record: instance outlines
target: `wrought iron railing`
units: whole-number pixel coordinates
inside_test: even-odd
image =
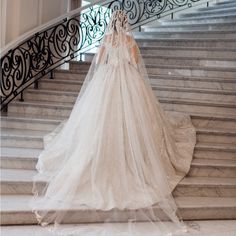
[[[52,72],[56,68],[62,64],[72,59],[79,54],[83,53],[94,44],[98,43],[102,38],[112,12],[118,9],[124,10],[127,14],[132,28],[136,28],[149,22],[170,14],[182,8],[191,7],[195,4],[205,0],[109,0],[105,1],[101,1],[95,5],[91,5],[82,11],[80,9],[77,14],[68,16],[59,22],[36,33],[19,44],[10,50],[1,57],[1,109],[7,110],[7,104],[21,93],[21,101],[23,101],[23,91],[32,84],[35,83],[35,88],[37,88],[37,81],[48,73]]]

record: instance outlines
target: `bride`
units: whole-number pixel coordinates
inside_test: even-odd
[[[172,112],[168,113],[163,110],[152,91],[146,70],[138,47],[131,33],[127,18],[124,12],[119,10],[114,12],[111,19],[98,52],[95,56],[80,92],[77,98],[69,118],[62,123],[58,128],[45,137],[45,148],[39,156],[37,166],[38,173],[34,179],[34,197],[30,205],[40,224],[44,226],[53,223],[57,226],[67,222],[71,212],[78,210],[91,210],[91,217],[96,213],[96,219],[101,223],[94,228],[88,225],[82,229],[72,228],[66,235],[144,235],[139,222],[144,222],[149,225],[148,235],[170,235],[177,230],[184,230],[184,224],[176,215],[177,208],[171,193],[178,183],[186,174],[189,170],[196,138],[195,130],[191,123],[189,116]],[[62,234],[63,230],[59,229],[57,235]],[[121,225],[113,222],[126,222]],[[46,186],[41,184],[46,181]]]

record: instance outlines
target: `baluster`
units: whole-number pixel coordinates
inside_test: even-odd
[[[38,80],[34,82],[34,89],[38,89]]]
[[[23,90],[20,94],[20,98],[19,101],[23,102],[24,101],[23,94]]]
[[[54,79],[54,74],[53,70],[50,71],[50,75],[49,79]]]
[[[1,113],[7,113],[8,111],[8,104],[5,104],[4,106],[3,102],[3,98],[4,97],[0,96],[1,108]]]

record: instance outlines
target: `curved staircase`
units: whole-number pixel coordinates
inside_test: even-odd
[[[181,18],[171,21],[161,21],[159,26],[143,26],[143,32],[135,32],[135,36],[138,42],[145,61],[154,91],[165,110],[173,110],[189,113],[197,130],[197,142],[190,171],[186,177],[181,181],[173,193],[178,204],[180,212],[184,220],[227,219],[236,219],[236,2],[228,0],[207,8],[201,8],[196,11],[182,15]],[[24,103],[16,100],[9,104],[8,113],[1,115],[1,198],[2,202],[1,211],[1,224],[6,225],[29,225],[36,224],[36,220],[28,205],[28,201],[31,197],[32,177],[35,173],[35,165],[39,154],[43,147],[43,136],[54,128],[65,118],[69,116],[81,85],[90,65],[89,59],[94,55],[86,54],[87,62],[70,62],[69,70],[56,70],[54,80],[45,77],[40,80],[38,89],[31,87],[24,92]],[[77,223],[100,222],[103,218],[97,219],[93,212],[74,210],[65,223]],[[124,218],[125,212],[120,212],[120,219]]]

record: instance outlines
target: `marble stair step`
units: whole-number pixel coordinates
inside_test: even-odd
[[[143,58],[145,63],[148,64],[154,63],[160,65],[171,65],[182,66],[180,65],[189,66],[197,66],[208,67],[231,68],[235,67],[236,65],[235,58],[231,59],[211,58],[192,58],[188,57],[184,58],[185,57],[158,56],[154,55],[150,54],[151,55],[144,55]]]
[[[217,129],[227,129],[232,131],[236,131],[236,116],[232,116],[221,114],[223,115],[219,115],[211,113],[208,114],[198,113],[193,112],[189,114],[191,118],[193,125],[198,128],[205,128],[214,130]]]
[[[206,58],[208,59],[202,58],[190,58],[186,57],[168,56],[159,56],[151,54],[148,55],[144,55],[143,58],[145,62],[147,69],[151,68],[154,66],[166,66],[170,66],[168,67],[175,66],[175,67],[184,66],[185,68],[189,67],[206,69],[210,70],[211,69],[217,69],[217,71],[223,70],[221,71],[228,70],[235,71],[235,59],[229,59],[225,60],[220,58]],[[91,61],[71,61],[69,65],[70,70],[77,70],[81,71],[88,70],[91,65]],[[236,45],[236,40],[235,42],[235,47]]]
[[[218,1],[214,4],[217,5],[221,5],[222,6],[235,3],[235,1],[233,0],[221,0],[223,1]]]
[[[153,90],[158,99],[159,97],[164,98],[168,98],[195,99],[201,101],[222,101],[231,103],[236,103],[236,91],[222,90],[217,90],[202,88],[201,89],[197,88],[192,88],[173,86],[165,86],[157,85],[159,86],[152,85]],[[44,81],[41,81],[38,90],[32,89],[27,89],[24,94],[24,99],[27,101],[33,100],[46,101],[58,101],[68,103],[70,102],[73,103],[75,102],[78,96],[81,85],[79,84],[70,86],[66,81],[58,86],[58,83],[53,82],[49,88],[45,89],[48,83]],[[68,90],[64,91],[65,87],[69,88]]]
[[[148,54],[146,53],[142,56],[145,64],[150,64],[167,65],[171,65],[182,66],[180,65],[189,66],[196,66],[209,67],[229,68],[227,67],[232,68],[236,66],[236,57],[230,58],[217,57],[213,57],[207,56],[209,57],[192,56],[188,56],[172,55],[174,56],[168,55],[156,55],[152,53]],[[76,63],[80,63],[79,62],[73,61],[69,64],[71,69],[77,68],[72,64]],[[86,60],[90,59],[90,62],[92,58],[89,59],[87,56]],[[148,35],[143,36],[146,38],[147,36]],[[150,37],[154,37],[156,36],[152,36]],[[84,66],[82,62],[81,65],[83,65]]]
[[[220,101],[236,103],[236,92],[232,91],[226,91],[220,90],[222,91],[210,89],[206,89],[200,88],[202,89],[194,88],[186,88],[174,86],[163,86],[157,85],[159,86],[152,86],[153,89],[158,98],[160,97],[163,98],[165,97],[170,98],[195,99],[201,101]]]
[[[60,121],[56,120],[51,120],[39,118],[22,117],[16,116],[18,117],[5,116],[1,116],[0,119],[0,127],[3,128],[9,128],[20,129],[31,130],[46,131],[50,131],[58,125],[59,125]]]
[[[190,171],[187,178],[193,180],[194,184],[195,185],[191,187],[198,187],[199,189],[202,187],[203,181],[204,183],[204,192],[209,182],[211,183],[215,182],[214,185],[216,187],[220,185],[222,189],[220,197],[227,197],[236,196],[236,160],[218,160],[194,159],[191,165]],[[33,180],[32,182],[33,176],[37,173],[35,170],[25,169],[1,169],[1,194],[32,194]],[[184,178],[180,183],[181,189],[186,184],[186,180]],[[42,181],[39,186],[45,186],[46,180]],[[231,188],[226,190],[226,195],[224,195],[224,188]],[[205,179],[205,181],[202,180],[201,184],[199,185],[199,179],[203,179]]]
[[[207,50],[204,48],[199,49],[195,47],[184,48],[182,47],[170,47],[146,46],[140,48],[143,60],[146,64],[151,63],[165,64],[170,65],[171,63],[177,65],[212,65],[216,66],[217,63],[221,67],[226,67],[230,65],[234,65],[233,63],[236,59],[236,50],[232,49],[233,50],[225,49],[221,48],[220,50],[215,50],[211,48]],[[80,61],[90,62],[93,60],[95,53],[89,52],[84,54],[84,61]],[[156,37],[160,33],[156,32],[152,37]],[[185,61],[189,60],[188,64],[183,62],[187,62]],[[175,62],[178,61],[178,64]],[[236,31],[235,34],[236,37]]]
[[[204,159],[194,158],[191,164],[190,172],[189,170],[188,176],[195,177],[208,177],[227,178],[234,178],[235,183],[236,185],[236,159],[234,160],[225,160],[221,159],[221,160],[208,159]]]
[[[4,147],[17,147],[34,148],[41,149],[44,147],[43,142],[43,136],[50,132],[48,131],[31,130],[23,129],[17,129],[5,128],[1,128],[1,145]]]
[[[236,219],[236,198],[204,197],[176,197],[176,201],[179,208],[179,213],[182,217],[183,220],[212,219]],[[27,203],[30,201],[31,197],[30,195],[13,195],[9,196],[7,195],[2,197],[3,206],[1,210],[1,225],[22,225],[37,224],[35,217]],[[109,215],[109,211],[105,212],[100,212],[101,214],[98,215],[98,211],[94,212],[90,210],[73,209],[71,213],[70,212],[63,223],[89,223],[100,222],[105,221],[103,217],[107,218]],[[127,220],[127,211],[122,211],[117,214],[117,222],[121,222]]]
[[[236,51],[235,49],[227,48],[214,48],[208,47],[210,48],[202,47],[191,47],[193,46],[185,47],[178,47],[172,46],[174,47],[160,46],[144,46],[146,47],[141,47],[140,50],[143,55],[148,54],[150,54],[160,56],[171,56],[191,58],[215,58],[228,59],[232,59],[236,58]],[[208,35],[209,31],[205,31],[205,33],[201,31],[201,35],[205,35],[204,34]],[[161,34],[158,31],[153,33],[155,36]],[[188,33],[194,36],[196,33],[194,30],[193,32]],[[227,36],[227,34],[223,32],[221,33]],[[236,31],[234,33],[236,36]]]
[[[228,159],[229,160],[236,160],[236,148],[235,144],[229,144],[223,143],[225,144],[215,143],[197,143],[194,150],[194,157],[196,158],[203,159],[207,159],[224,160]]]
[[[200,197],[236,197],[236,175],[232,176],[222,177],[211,175],[207,176],[203,176],[199,175],[195,176],[189,175],[189,177],[185,177],[177,186],[173,193],[175,197],[185,196]],[[32,194],[32,185],[33,187],[32,179],[36,172],[37,171],[31,170],[2,169],[1,174],[1,195],[18,194]],[[228,163],[224,164],[223,159],[220,163],[215,161],[215,169],[218,163],[218,168],[222,167],[224,165],[232,169],[234,164],[234,172],[236,168],[236,162]],[[42,186],[45,186],[45,183],[42,183]],[[205,163],[209,165],[211,167],[209,163]],[[196,163],[194,161],[193,165]],[[201,163],[203,165],[204,163]],[[217,171],[220,172],[220,170]]]
[[[194,12],[189,13],[181,14],[181,18],[193,17],[194,15],[195,17],[202,16],[218,16],[225,15],[229,14],[234,13],[236,12],[236,6],[232,5],[228,8],[224,8],[223,4],[222,6],[221,4],[220,8],[215,8],[211,10],[206,11],[208,10],[203,11],[199,10]]]
[[[2,127],[1,130],[1,138],[2,146],[7,147],[11,147],[42,148],[44,147],[43,142],[43,136],[44,136],[54,129],[58,125],[61,123],[57,123],[51,130],[36,130],[17,128],[6,128]],[[202,128],[197,128],[197,141],[199,142],[218,143],[222,144],[226,143],[231,144],[235,144],[236,146],[236,132],[235,130],[227,129],[204,128],[200,127]]]
[[[231,79],[213,78],[200,77],[182,76],[178,76],[158,75],[149,75],[149,77],[151,85],[158,87],[161,86],[171,86],[181,88],[185,88],[192,89],[190,88],[201,89],[208,89],[220,91],[222,90],[229,91],[236,91],[236,83],[235,79]]]
[[[43,149],[29,148],[17,147],[19,148],[13,147],[6,147],[2,146],[1,151],[0,164],[1,168],[12,169],[29,169],[34,170],[36,164],[38,156]],[[205,143],[201,143],[197,143],[195,147],[194,154],[194,158],[209,161],[209,159],[214,160],[229,160],[236,161],[236,148],[234,144],[227,144]]]
[[[194,99],[183,99],[177,98],[171,99],[173,98],[167,98],[159,97],[158,99],[159,101],[162,105],[164,109],[165,110],[181,112],[185,112],[189,113],[194,112],[208,113],[223,114],[235,115],[235,107],[234,103],[230,103],[206,101],[201,101]]]
[[[235,74],[236,74],[235,68],[231,68],[203,67],[198,67],[170,65],[147,65],[147,70],[149,74],[158,74],[174,76],[197,76],[204,77],[202,76],[209,77],[223,77],[228,79],[231,78],[235,78]]]
[[[224,235],[231,236],[235,236],[236,226],[236,221],[232,220],[212,220],[208,221],[206,220],[202,221],[198,220],[199,221],[194,221],[186,222],[187,225],[190,226],[189,231],[186,236],[194,235],[195,236],[213,236],[212,233],[216,236],[220,236]],[[33,231],[34,236],[55,236],[55,233],[51,233],[49,230],[53,228],[49,226],[48,232],[44,227],[33,225],[28,225],[26,226],[23,225],[19,226],[2,226],[1,231],[3,235],[12,236],[20,236],[31,235]],[[61,229],[65,230],[72,229],[77,229],[79,230],[84,227],[91,227],[91,230],[100,225],[99,223],[95,224],[76,224],[70,225],[72,224],[61,225]],[[141,222],[136,224],[142,231],[143,235],[150,235],[150,223]],[[123,223],[119,223],[119,227],[123,228]],[[110,226],[115,225],[113,226],[117,227],[117,223],[113,223],[115,224],[110,224]],[[112,233],[108,236],[114,236]],[[192,227],[197,226],[199,227]]]
[[[176,38],[164,38],[160,39],[156,38],[136,38],[139,46],[155,45],[158,46],[177,46],[184,47],[182,46],[191,47],[209,47],[218,48],[216,47],[223,48],[221,47],[235,48],[236,40],[234,39],[227,39],[199,38],[196,39],[192,38],[180,38],[182,39]],[[172,27],[176,27],[176,25],[171,25]],[[170,25],[166,26],[170,28]],[[236,22],[235,20],[234,25]],[[180,26],[183,27],[183,25]],[[193,27],[190,25],[189,25],[189,26]],[[159,26],[158,29],[160,28]]]
[[[0,166],[1,168],[10,169],[20,169],[31,170],[35,170],[35,168],[39,154],[41,153],[43,149],[29,148],[5,147],[1,147]]]
[[[134,37],[138,39],[142,38],[145,39],[154,38],[158,39],[165,38],[173,38],[177,39],[186,38],[195,38],[193,39],[202,38],[210,38],[215,39],[213,38],[222,39],[234,39],[236,38],[236,34],[234,30],[221,30],[209,31],[205,30],[201,31],[200,30],[196,31],[175,31],[170,32],[166,31],[163,31],[159,32],[158,29],[153,28],[146,28],[145,31],[138,32],[134,32]]]
[[[214,129],[198,128],[197,131],[197,141],[200,142],[205,142],[218,143],[222,144],[225,143],[234,144],[236,147],[236,132],[235,130],[227,129]]]
[[[191,27],[184,25],[182,26],[184,27],[178,26],[172,27],[171,25],[167,26],[164,26],[159,24],[154,26],[150,24],[149,26],[149,24],[141,26],[141,31],[139,32],[157,32],[165,34],[166,33],[171,33],[169,34],[176,33],[182,33],[195,32],[194,34],[200,33],[203,32],[209,32],[211,35],[211,32],[216,32],[220,33],[221,32],[225,32],[226,34],[230,32],[234,32],[236,29],[236,27],[231,23],[220,23],[216,24],[210,23],[212,24],[207,24],[199,26],[199,25],[192,24]],[[136,33],[137,32],[134,32],[134,36]],[[204,36],[201,38],[205,38]],[[139,34],[138,31],[137,34]],[[190,37],[185,37],[188,38]]]
[[[15,128],[17,129],[23,127],[24,129],[39,130],[47,130],[49,129],[44,129],[44,126],[35,129],[35,128],[34,124],[42,121],[43,123],[48,121],[55,125],[60,124],[63,120],[63,119],[57,116],[38,115],[30,114],[22,114],[10,112],[8,112],[0,117],[3,122],[0,123],[0,127],[7,128]],[[230,115],[220,114],[222,115],[212,113],[190,112],[192,113],[188,113],[191,117],[193,123],[195,127],[202,128],[208,128],[219,129],[217,128],[229,129],[235,131],[236,129],[236,116]],[[23,125],[22,122],[26,122],[26,126]],[[14,122],[16,122],[16,125],[14,126]]]
[[[196,112],[207,113],[222,114],[235,115],[236,109],[236,104],[232,103],[208,101],[202,101],[191,99],[184,99],[174,98],[176,99],[168,98],[163,98],[161,97],[157,100],[162,104],[164,109],[176,111],[181,112]],[[41,115],[54,115],[59,116],[63,119],[68,116],[69,116],[73,107],[73,103],[57,102],[50,102],[36,101],[33,100],[29,101],[21,102],[15,101],[10,104],[8,108],[9,112],[28,114]]]
[[[233,8],[231,7],[236,7],[236,3],[233,1],[227,1],[223,2],[219,2],[212,6],[200,8],[199,7],[198,11],[203,12],[205,12],[207,14],[208,12],[220,9],[224,10],[229,9]]]
[[[203,177],[186,177],[179,183],[173,192],[174,197],[236,197],[236,178],[231,178]]]
[[[148,30],[151,28],[158,28],[158,31],[161,32],[170,32],[175,31],[173,32],[180,31],[178,32],[187,31],[191,31],[196,30],[194,31],[199,31],[210,30],[208,31],[215,30],[236,30],[236,27],[235,22],[225,22],[223,23],[211,23],[205,24],[207,23],[197,24],[188,24],[170,25],[172,24],[166,25],[159,25],[154,27],[152,26],[141,26],[142,30]]]
[[[226,14],[222,14],[215,16],[209,15],[193,17],[181,17],[177,19],[173,20],[162,20],[160,21],[161,25],[177,25],[196,24],[200,24],[207,23],[205,24],[217,23],[221,23],[236,22],[236,13],[234,12]]]
[[[34,93],[32,92],[39,92],[50,91],[55,92],[60,91],[64,93],[66,95],[64,96],[69,96],[71,94],[78,94],[79,89],[80,89],[84,82],[75,80],[67,79],[57,79],[51,80],[44,78],[45,79],[41,79],[38,83],[38,89],[36,89],[30,88],[26,90],[26,94],[28,92]],[[71,93],[73,92],[78,92],[76,93]],[[76,79],[76,76],[75,77]]]
[[[218,77],[212,78],[196,76],[181,76],[175,75],[177,76],[167,75],[160,75],[150,74],[149,77],[151,85],[158,86],[172,86],[190,88],[194,88],[198,89],[203,88],[203,89],[224,90],[231,90],[235,91],[236,89],[236,79],[216,78]],[[70,81],[78,84],[76,85],[79,86],[83,83],[77,80],[78,73],[71,74],[70,79],[69,76],[68,78],[66,73],[61,73],[63,74],[55,78],[53,82],[47,78],[42,78],[39,82],[39,88],[43,88],[48,89],[55,87],[54,84],[55,84],[59,81],[60,81],[59,85],[56,85],[57,88],[61,88],[62,83],[71,84],[66,82]],[[71,88],[75,86],[70,85],[70,88],[67,89],[73,91]],[[47,85],[43,85],[43,83],[47,83]],[[50,81],[48,82],[43,82],[45,81]]]
[[[175,75],[190,76],[198,76],[203,77],[201,76],[210,77],[217,77],[230,79],[234,78],[235,80],[236,71],[235,67],[229,68],[219,67],[193,66],[181,65],[183,66],[177,65],[165,65],[147,64],[146,66],[148,74],[156,74],[175,76]],[[70,72],[74,74],[74,73],[83,72],[89,68],[90,64],[90,62],[75,62],[75,61],[70,63]]]
[[[3,112],[1,113],[1,117],[6,118],[15,118],[26,119],[30,119],[34,120],[34,119],[38,120],[38,119],[42,120],[46,120],[52,122],[59,122],[63,121],[63,119],[57,116],[53,115],[45,115],[37,114],[39,115],[31,114],[22,114],[11,112],[7,111],[9,112]]]

